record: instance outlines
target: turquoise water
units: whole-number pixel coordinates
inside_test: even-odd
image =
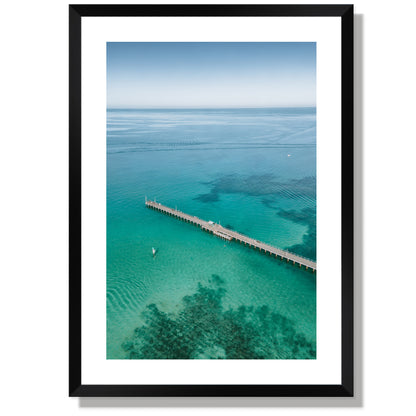
[[[315,108],[280,108],[272,109],[150,110],[108,110],[107,125],[107,359],[140,358],[315,358],[316,326],[316,283],[314,274],[271,258],[233,242],[226,242],[191,225],[146,208],[144,196],[205,220],[209,220],[280,248],[284,248],[312,259],[316,258],[316,118]],[[152,257],[152,247],[157,247],[157,255]]]

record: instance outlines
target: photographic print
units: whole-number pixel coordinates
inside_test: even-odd
[[[316,280],[319,275],[316,262],[316,44],[296,42],[231,43],[227,42],[147,42],[108,42],[107,47],[107,359],[316,359]]]

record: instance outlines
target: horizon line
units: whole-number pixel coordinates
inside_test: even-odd
[[[316,105],[286,105],[288,106],[280,105],[272,106],[177,106],[173,107],[167,106],[150,106],[146,107],[142,106],[118,106],[106,107],[107,110],[165,110],[175,110],[183,109],[187,110],[196,109],[262,109],[285,108],[316,108]]]

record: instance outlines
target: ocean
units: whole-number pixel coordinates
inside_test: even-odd
[[[222,240],[191,225],[145,207],[145,197],[207,221],[213,221],[253,238],[311,259],[316,260],[316,108],[238,109],[127,109],[108,109],[107,114],[107,359],[316,359],[316,274],[260,253],[237,243]],[[152,247],[157,249],[156,256],[152,255]]]

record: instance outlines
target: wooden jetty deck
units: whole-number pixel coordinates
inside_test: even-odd
[[[157,210],[166,214],[180,219],[200,227],[203,230],[211,233],[219,237],[229,241],[235,240],[241,244],[260,250],[259,251],[284,260],[300,267],[305,266],[306,270],[311,269],[314,273],[316,270],[316,262],[292,253],[277,248],[221,226],[211,221],[204,221],[199,218],[168,207],[156,202],[157,201],[146,200],[145,205],[150,208]]]

